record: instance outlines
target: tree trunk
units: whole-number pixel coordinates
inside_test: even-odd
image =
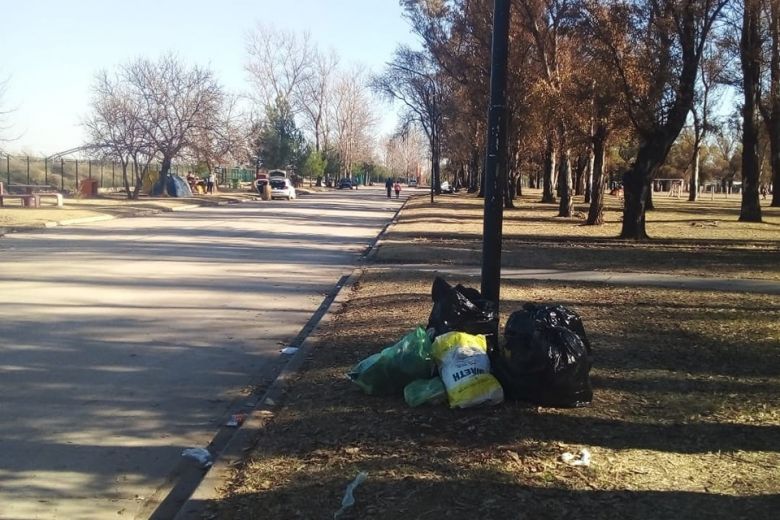
[[[593,188],[593,184],[595,153],[594,149],[596,134],[596,119],[593,114],[595,114],[595,97],[591,97],[591,113],[589,131],[590,142],[588,148],[587,172],[584,202],[589,204],[591,201],[591,192]],[[594,79],[593,83],[594,91],[595,89],[596,83]],[[602,177],[603,175],[603,156],[602,158]],[[602,124],[599,128],[603,128]]]
[[[604,223],[603,214],[603,203],[606,178],[604,174],[604,163],[606,146],[606,128],[601,124],[594,134],[592,150],[591,155],[593,159],[590,177],[592,179],[590,182],[591,186],[586,194],[590,193],[590,201],[589,212],[586,225],[601,225]]]
[[[158,182],[157,183],[157,190],[161,195],[165,196],[167,193],[167,182],[171,167],[172,157],[166,154],[163,158],[160,169]]]
[[[133,157],[133,166],[135,178],[135,184],[133,192],[132,199],[138,199],[143,183],[143,179],[144,173],[148,170],[148,166],[142,170],[140,167],[137,158]]]
[[[508,148],[506,152],[506,159],[504,163],[506,167],[506,173],[504,176],[504,182],[503,193],[504,201],[503,205],[505,209],[513,209],[514,207],[513,200],[515,196],[514,187],[514,180],[516,173],[516,166],[518,157],[518,153],[516,150],[516,143],[512,142],[507,144]],[[508,128],[511,128],[511,124],[508,124]]]
[[[760,9],[758,0],[746,0],[744,11],[740,47],[740,55],[743,74],[743,83],[744,101],[742,113],[743,119],[742,192],[742,200],[739,221],[756,222],[762,222],[759,197],[758,186],[760,176],[760,167],[758,157],[758,131],[756,117],[756,111],[758,107],[758,90],[760,74],[761,44],[759,30]]]
[[[643,143],[638,150],[637,158],[632,168],[623,175],[624,201],[624,214],[620,238],[639,240],[647,240],[645,213],[647,209],[648,202],[652,202],[650,181],[651,175],[657,166],[663,163],[673,140],[667,137],[659,136],[656,140]]]
[[[570,151],[568,147],[563,145],[561,151],[558,178],[558,187],[560,195],[559,213],[558,217],[571,217],[573,205],[572,192],[572,177]]]
[[[434,196],[441,193],[439,180],[438,179],[439,174],[437,162],[435,158],[434,159],[435,153],[431,161],[431,181],[430,200],[432,204],[434,201]]]
[[[577,158],[575,174],[575,183],[574,183],[576,196],[581,196],[584,194],[585,186],[585,170],[587,166],[587,159],[583,154],[579,154]]]
[[[651,211],[655,209],[653,201],[654,191],[654,187],[652,181],[651,182],[649,188],[647,191],[645,205],[645,211]]]
[[[780,149],[777,154],[773,154],[773,159],[778,161],[777,168],[773,163],[773,171],[772,192],[771,207],[780,207]],[[780,146],[780,143],[777,144]]]
[[[694,146],[692,165],[692,169],[689,188],[689,201],[695,201],[697,200],[699,184],[700,156],[701,145],[697,136]]]
[[[520,183],[520,175],[521,153],[520,147],[516,143],[516,148],[512,155],[512,165],[508,177],[509,182],[507,187],[509,196],[513,200],[517,197],[518,187]]]
[[[469,165],[469,192],[474,193],[479,191],[479,154],[477,146],[473,146]]]
[[[511,174],[507,176],[506,186],[504,188],[504,207],[507,209],[514,209],[515,207],[513,200],[515,192],[516,174]]]
[[[120,162],[122,169],[122,176],[124,187],[125,185],[126,197],[131,200],[133,195],[130,187],[130,180],[128,176],[128,161],[122,160],[120,158]]]
[[[555,169],[555,156],[553,142],[552,138],[548,136],[544,159],[543,188],[542,203],[555,203],[556,201],[555,195],[553,191],[553,173]]]
[[[320,139],[320,129],[322,116],[320,112],[315,119],[314,124],[315,149],[315,151],[319,154],[321,150]]]
[[[594,180],[594,165],[595,159],[593,146],[589,147],[587,168],[586,173],[584,200],[585,203],[591,203],[592,192]],[[602,159],[602,170],[603,168],[603,157]]]
[[[433,134],[430,141],[431,149],[431,181],[432,185],[431,196],[431,203],[434,203],[434,195],[441,195],[440,164],[440,156],[439,141],[437,135]]]
[[[780,208],[780,2],[770,2],[770,31],[772,43],[772,52],[770,66],[771,85],[770,90],[771,116],[767,118],[770,147],[772,175],[772,195],[771,206]]]

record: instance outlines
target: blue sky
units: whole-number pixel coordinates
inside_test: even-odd
[[[79,122],[88,111],[89,91],[95,72],[103,68],[110,68],[139,56],[155,57],[172,50],[188,61],[211,66],[227,90],[242,91],[248,87],[243,67],[246,56],[244,35],[258,22],[269,23],[281,29],[308,30],[321,49],[333,48],[342,58],[342,64],[359,63],[377,71],[390,57],[397,43],[415,43],[397,0],[225,0],[221,1],[191,0],[102,0],[15,0],[6,3],[0,35],[0,77],[8,76],[10,81],[3,105],[14,110],[10,117],[13,128],[9,133],[21,138],[4,146],[10,151],[49,154],[83,144]]]

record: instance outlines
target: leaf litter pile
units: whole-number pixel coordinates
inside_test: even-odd
[[[325,327],[298,380],[291,385],[282,407],[260,435],[254,449],[208,512],[213,518],[333,518],[348,484],[363,470],[368,479],[354,491],[355,505],[339,518],[453,518],[468,514],[475,518],[664,518],[775,518],[780,500],[780,298],[763,295],[545,282],[506,284],[502,287],[502,320],[526,301],[557,301],[580,313],[594,348],[593,406],[580,409],[546,409],[508,402],[493,408],[450,410],[445,406],[408,408],[402,399],[364,396],[344,375],[354,363],[390,344],[414,326],[428,320],[431,274],[367,271],[354,288],[350,300]],[[562,455],[588,449],[591,459],[589,466],[573,466],[563,462]],[[478,287],[478,280],[449,280]]]

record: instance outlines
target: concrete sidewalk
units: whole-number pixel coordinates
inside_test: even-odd
[[[771,280],[755,279],[736,279],[708,277],[698,277],[649,273],[586,271],[575,271],[544,269],[532,269],[502,268],[502,280],[546,280],[601,283],[634,286],[649,286],[682,289],[756,293],[780,295],[780,282]],[[481,267],[447,265],[443,264],[375,264],[371,268],[376,270],[397,271],[412,271],[438,273],[447,276],[459,276],[478,277],[481,273]]]

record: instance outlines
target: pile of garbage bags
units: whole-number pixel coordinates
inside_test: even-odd
[[[494,303],[482,298],[477,290],[460,285],[452,286],[438,276],[432,286],[433,306],[426,329],[419,327],[405,335],[399,342],[361,361],[347,374],[366,394],[384,396],[403,395],[410,407],[448,402],[451,408],[466,408],[475,406],[500,404],[505,399],[518,400],[549,407],[578,407],[587,405],[593,400],[589,374],[592,363],[591,347],[580,317],[572,311],[560,305],[525,304],[522,309],[511,314],[506,324],[503,339],[497,338],[498,316]]]

